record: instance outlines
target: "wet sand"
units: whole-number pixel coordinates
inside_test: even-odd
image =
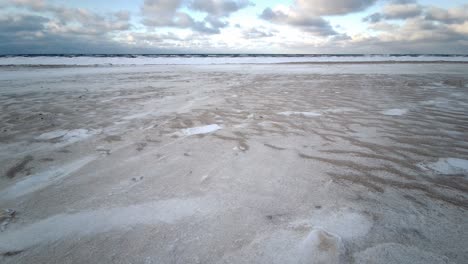
[[[468,80],[468,66],[464,64],[369,63],[365,64],[319,64],[84,67],[4,67],[0,69],[0,209],[14,209],[16,213],[0,234],[0,261],[4,263],[463,263],[468,259]]]

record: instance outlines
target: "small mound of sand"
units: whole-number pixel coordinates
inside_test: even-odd
[[[357,212],[352,211],[348,209],[344,209],[338,211],[326,212],[315,214],[310,218],[312,219],[303,220],[291,223],[290,227],[294,229],[313,228],[318,226],[336,234],[345,240],[348,240],[363,236],[367,234],[371,228],[373,224],[372,220],[368,217],[364,215]]]
[[[321,228],[314,228],[303,242],[303,246],[302,250],[303,254],[300,263],[303,264],[334,263],[340,263],[340,259],[344,252],[344,247],[340,237],[328,232]]]

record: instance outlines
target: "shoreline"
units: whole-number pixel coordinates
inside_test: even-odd
[[[90,67],[123,67],[130,66],[128,67],[149,66],[223,66],[227,66],[231,65],[235,66],[246,65],[350,65],[357,64],[355,65],[369,64],[373,65],[396,64],[464,64],[468,64],[468,61],[445,61],[441,60],[429,61],[397,61],[390,60],[386,61],[332,61],[288,62],[276,62],[254,63],[201,63],[197,64],[191,63],[182,64],[184,63],[152,64],[78,64],[8,64],[0,65],[0,69],[5,68],[67,68]]]

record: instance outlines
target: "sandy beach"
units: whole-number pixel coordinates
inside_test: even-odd
[[[0,209],[16,211],[13,216],[1,211],[0,263],[412,263],[466,263],[468,256],[468,65],[460,63],[413,63],[299,64],[187,65],[53,67],[0,66]]]

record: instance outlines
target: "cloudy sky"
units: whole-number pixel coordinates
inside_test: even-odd
[[[276,0],[91,0],[0,0],[0,54],[61,53],[451,53],[468,54],[468,0]]]

